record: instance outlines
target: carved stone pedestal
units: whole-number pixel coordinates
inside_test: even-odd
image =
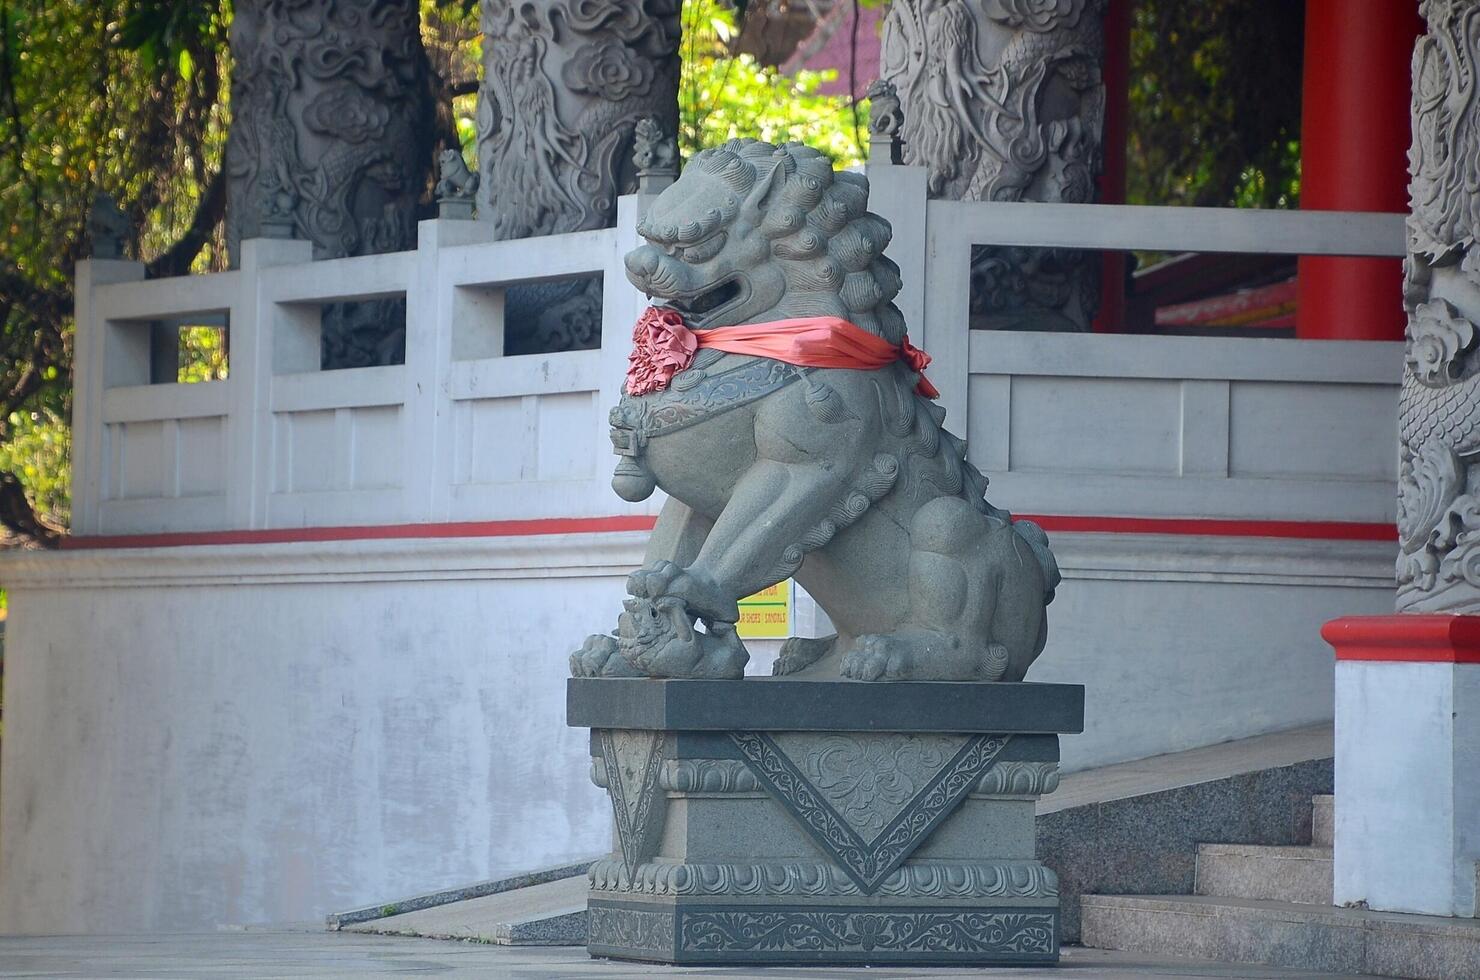
[[[1056,875],[1035,859],[1034,800],[1057,786],[1058,733],[1082,731],[1083,688],[1076,685],[984,683],[872,683],[755,678],[739,681],[612,679],[570,679],[567,722],[592,729],[592,777],[613,799],[615,850],[591,868],[587,943],[592,956],[674,963],[982,964],[1055,962],[1059,952],[1059,902]]]

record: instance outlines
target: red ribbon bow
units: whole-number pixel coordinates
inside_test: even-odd
[[[904,337],[898,347],[840,317],[807,317],[694,331],[689,329],[675,309],[649,306],[635,326],[626,387],[629,394],[641,395],[666,389],[674,374],[687,368],[700,347],[770,358],[801,366],[863,370],[878,370],[899,359],[918,376],[916,391],[926,398],[938,398],[939,392],[922,373],[932,358]]]

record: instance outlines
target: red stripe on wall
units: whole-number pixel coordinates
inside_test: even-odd
[[[294,528],[64,537],[61,546],[66,549],[117,548],[142,548],[184,546],[427,538],[494,537],[652,530],[656,519],[646,515],[471,522]]]
[[[63,549],[130,548],[424,538],[495,537],[652,530],[656,519],[649,515],[472,522],[296,528],[63,537]],[[1046,515],[1017,515],[1021,519],[1032,520],[1048,532],[1083,533],[1119,533],[1387,542],[1396,540],[1396,530],[1392,524],[1345,522],[1277,521]]]
[[[1384,523],[1243,520],[1187,518],[1155,518],[1019,514],[1017,518],[1033,521],[1049,532],[1169,534],[1205,536],[1289,538],[1299,539],[1396,542],[1396,525]]]

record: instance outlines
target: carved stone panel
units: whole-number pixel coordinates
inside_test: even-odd
[[[264,234],[264,223],[286,225],[298,237],[313,241],[315,258],[332,258],[415,248],[418,203],[433,163],[429,139],[428,63],[420,38],[416,0],[237,0],[231,29],[233,121],[227,141],[227,240],[234,257],[240,240]],[[324,367],[393,363],[401,359],[404,346],[404,301],[374,301],[329,306],[323,316]]]
[[[824,736],[735,732],[730,736],[760,784],[787,810],[830,859],[837,863],[865,894],[873,894],[954,809],[978,783],[1012,736],[976,735],[966,736],[853,733]]]
[[[655,853],[661,836],[666,810],[666,797],[658,784],[666,735],[660,731],[620,730],[601,730],[600,739],[604,769],[604,782],[612,802],[619,847],[629,872]]]
[[[1403,299],[1408,316],[1404,374],[1399,413],[1401,452],[1398,511],[1400,546],[1397,574],[1399,611],[1480,614],[1480,352],[1476,352],[1480,331],[1480,256],[1474,237],[1480,222],[1480,200],[1474,189],[1480,181],[1480,113],[1476,75],[1480,46],[1480,6],[1470,0],[1425,0],[1421,7],[1429,29],[1416,45],[1413,61],[1412,146],[1410,153],[1411,213],[1407,223],[1409,245]]]
[[[482,0],[484,71],[478,104],[479,218],[492,223],[497,239],[511,239],[606,227],[615,223],[617,197],[637,191],[638,173],[632,157],[637,123],[651,117],[668,132],[676,132],[681,0]],[[509,353],[591,348],[599,345],[600,281],[584,279],[509,290],[504,331]]]
[[[970,2],[894,0],[884,27],[881,74],[896,87],[903,108],[903,162],[927,168],[931,196],[962,200],[1084,203],[1094,200],[1094,180],[1102,165],[1101,143],[1105,98],[1101,76],[1103,0],[974,0]],[[973,327],[1087,331],[1099,301],[1099,257],[1070,249],[982,248],[974,251],[971,280]]]

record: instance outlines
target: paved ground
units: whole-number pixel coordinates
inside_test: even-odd
[[[1238,978],[1242,980],[1276,980],[1332,976],[1299,971],[1154,958],[1143,955],[1067,947],[1059,968],[1003,968],[989,971],[942,968],[925,970],[789,968],[668,968],[590,960],[581,947],[502,947],[423,939],[322,932],[246,931],[198,935],[135,937],[0,938],[0,977],[117,978],[312,978],[450,974],[499,980],[547,978],[601,978],[616,980],[665,975],[870,980],[904,977],[954,978],[987,976],[988,980],[1041,980],[1060,973],[1076,980],[1132,980],[1136,978]]]

